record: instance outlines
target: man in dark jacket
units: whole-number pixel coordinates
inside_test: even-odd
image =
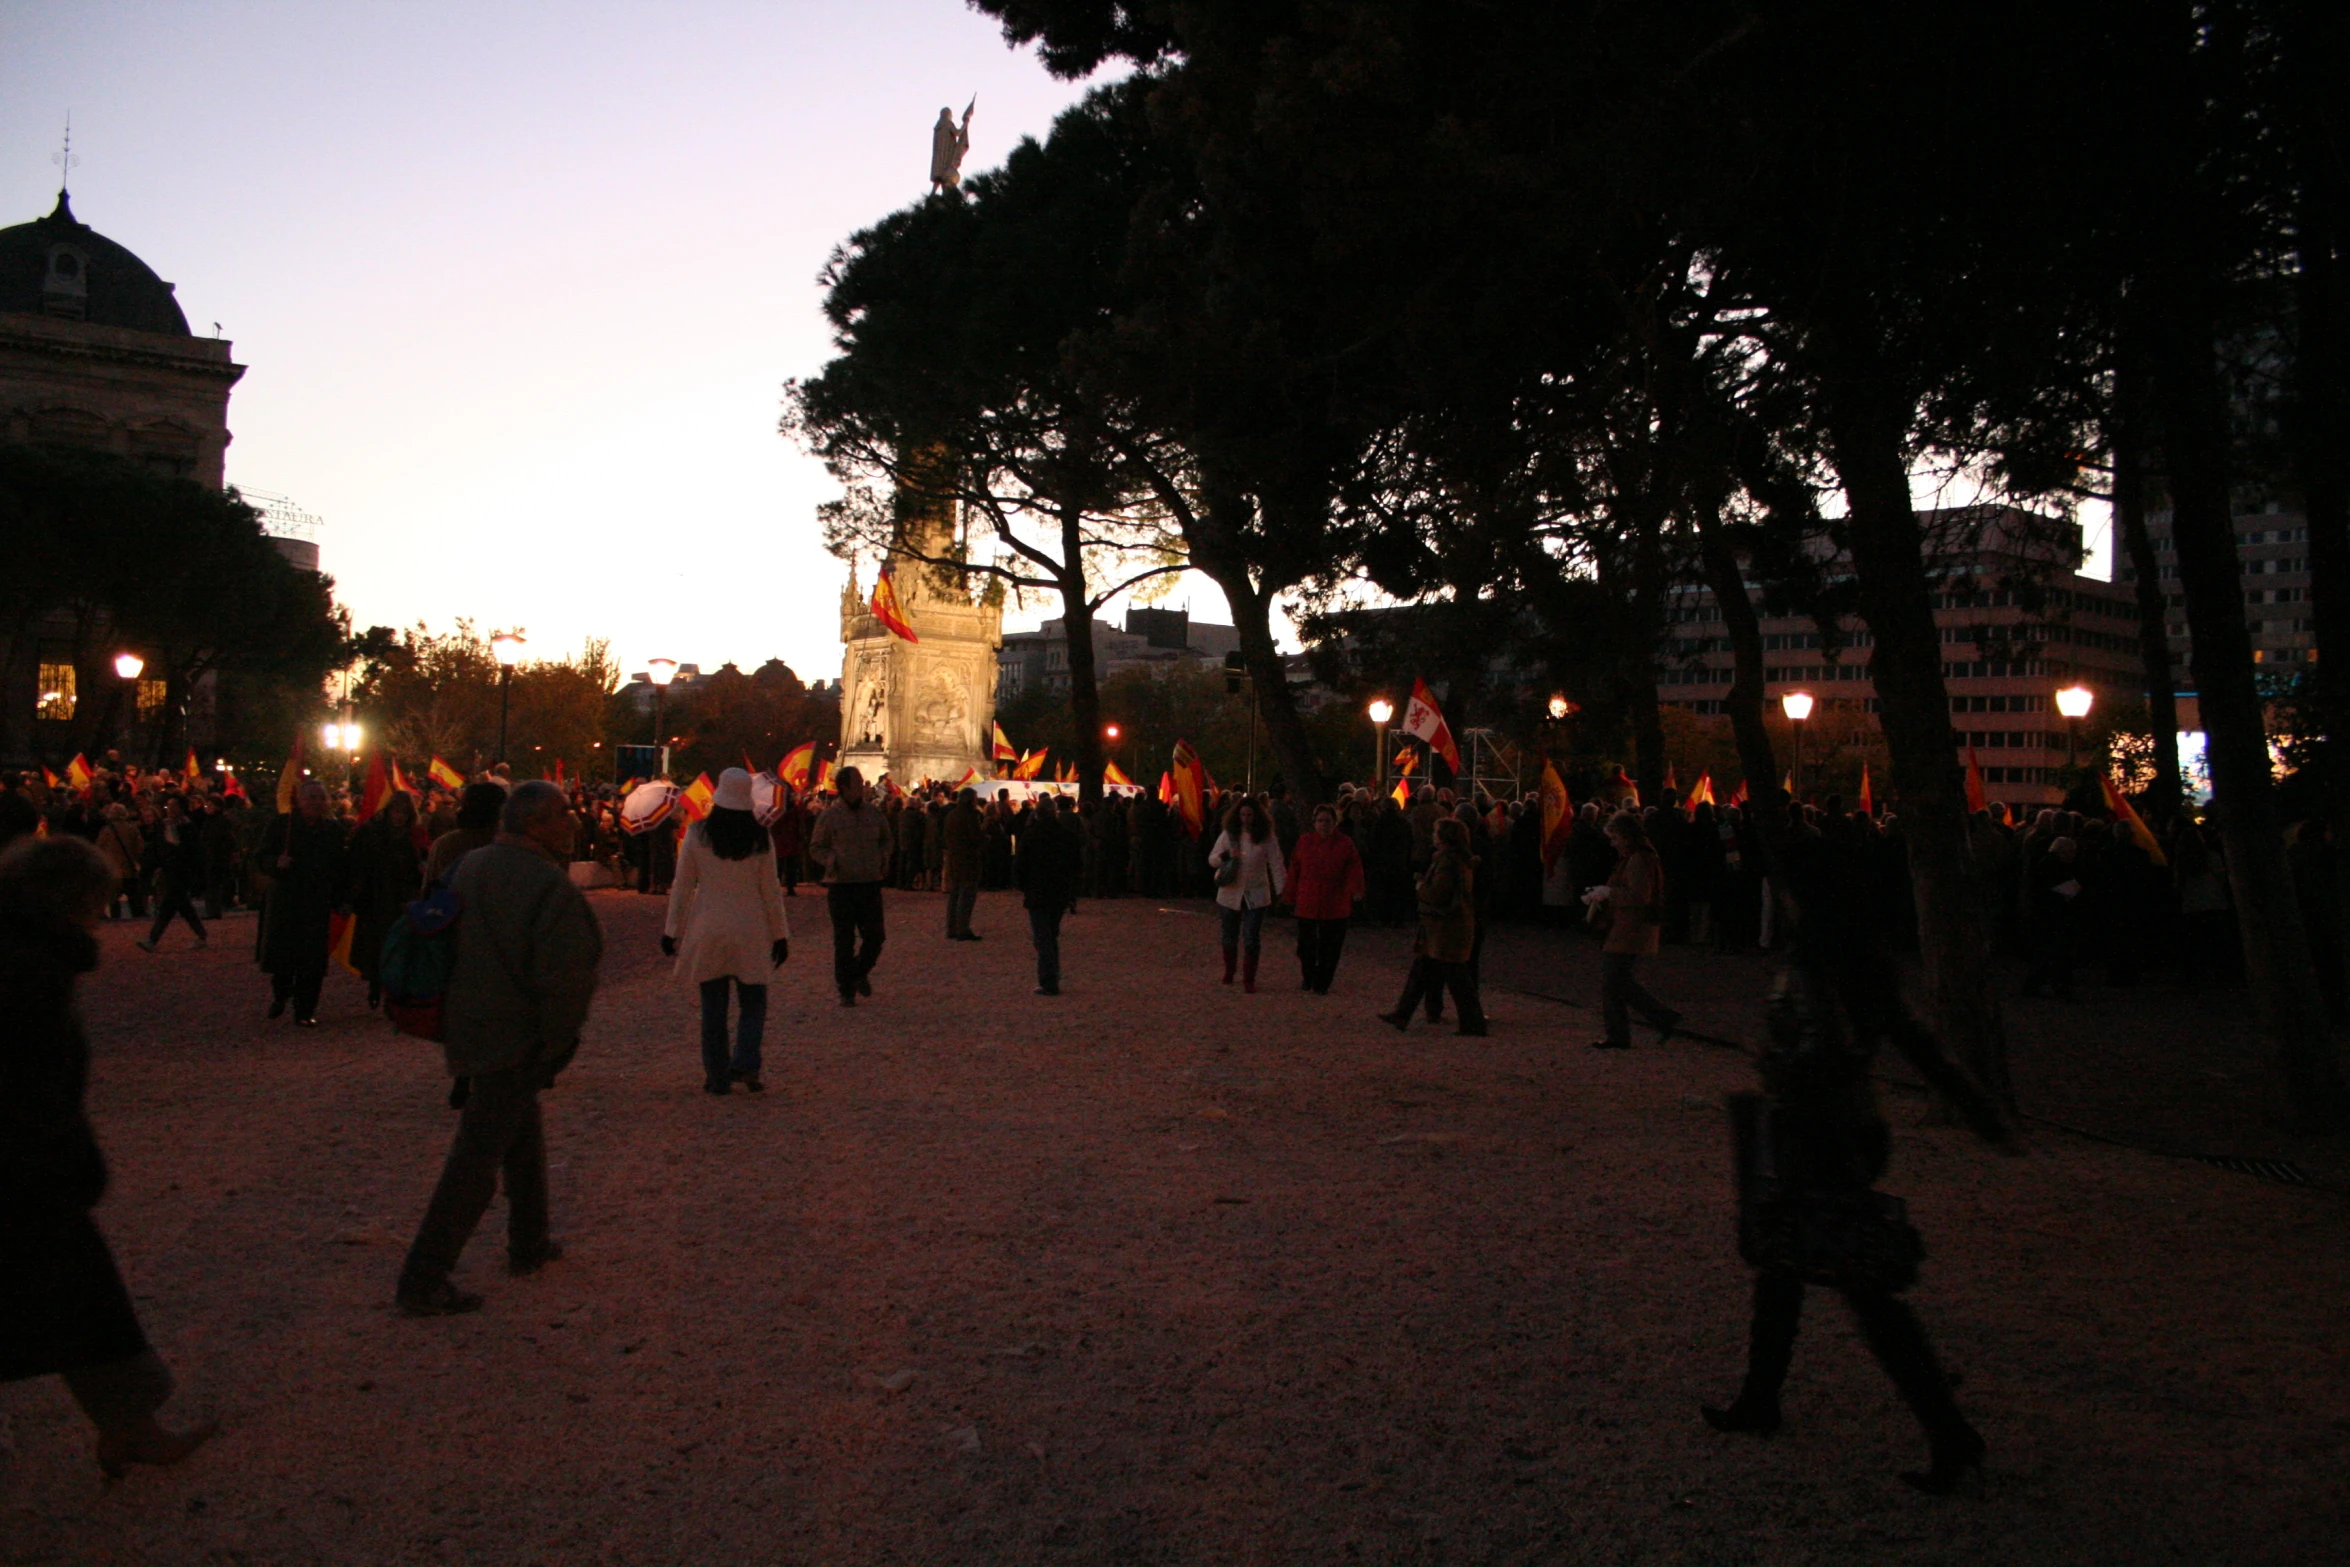
[[[969,924],[981,883],[984,842],[984,825],[974,789],[964,788],[957,793],[956,802],[943,816],[944,851],[941,862],[942,885],[947,895],[947,940],[980,940]]]
[[[479,1309],[482,1296],[455,1288],[449,1276],[504,1173],[508,1207],[508,1268],[515,1275],[532,1273],[562,1253],[549,1234],[545,1151],[537,1095],[574,1056],[594,989],[602,948],[597,920],[567,874],[575,827],[561,787],[540,779],[516,785],[504,807],[495,842],[466,854],[451,875],[450,889],[461,905],[454,964],[444,998],[444,1045],[448,1071],[461,1084],[463,1113],[448,1159],[403,1269],[395,1300],[411,1316],[447,1315]]]
[[[298,787],[295,813],[273,818],[261,845],[260,862],[267,885],[259,932],[259,963],[272,979],[271,1019],[282,1015],[290,999],[297,1024],[313,1027],[330,957],[330,923],[342,888],[347,827],[329,814],[326,785],[311,778]]]
[[[1071,905],[1082,866],[1082,848],[1070,826],[1062,819],[1057,796],[1041,796],[1019,842],[1018,877],[1037,955],[1038,984],[1034,994],[1051,997],[1060,994],[1059,934],[1062,917]]]

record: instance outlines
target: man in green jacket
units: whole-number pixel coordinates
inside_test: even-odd
[[[509,1273],[529,1274],[561,1254],[549,1231],[545,1150],[537,1095],[574,1056],[596,982],[603,944],[595,916],[567,873],[575,826],[561,788],[543,780],[517,784],[503,807],[497,838],[458,861],[449,883],[460,904],[454,967],[443,999],[444,1045],[449,1073],[458,1080],[463,1114],[445,1167],[402,1271],[396,1302],[408,1316],[447,1315],[479,1309],[482,1296],[456,1288],[449,1277],[504,1173],[509,1215]]]

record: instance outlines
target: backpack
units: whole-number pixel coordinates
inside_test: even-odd
[[[420,898],[407,904],[386,933],[380,964],[384,1012],[397,1031],[436,1042],[443,1040],[443,1001],[456,956],[456,931],[462,912],[462,901],[446,886],[435,886]]]

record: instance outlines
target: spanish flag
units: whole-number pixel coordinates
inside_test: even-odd
[[[392,787],[382,752],[372,754],[356,816],[357,822],[364,823],[380,810],[391,794]]]
[[[975,766],[967,766],[965,774],[960,777],[953,786],[956,791],[975,786],[983,781]]]
[[[899,599],[894,586],[893,567],[885,558],[869,599],[869,610],[891,633],[911,643],[918,642],[918,637],[904,618]]]
[[[1552,868],[1567,844],[1573,825],[1572,801],[1562,778],[1551,761],[1545,758],[1539,789],[1542,818],[1541,854],[1546,871]]]
[[[457,770],[436,755],[431,758],[428,769],[428,775],[432,782],[447,790],[460,791],[464,788],[465,780]]]
[[[394,790],[416,796],[421,793],[404,773],[399,762],[395,758],[391,764],[391,780]]]
[[[44,781],[47,787],[52,790],[62,787],[62,781],[59,776],[44,764],[42,770]]]
[[[1205,827],[1205,769],[1196,751],[1184,740],[1178,739],[1173,749],[1171,774],[1175,799],[1172,803],[1189,837],[1198,838]]]
[[[1859,790],[1859,808],[1862,814],[1873,817],[1875,813],[1869,768],[1865,760]]]
[[[992,735],[991,760],[1001,762],[1019,760],[1019,755],[1012,745],[999,722],[991,723]]]
[[[94,772],[85,755],[78,753],[68,764],[66,776],[68,784],[75,790],[88,789],[94,781]],[[297,751],[300,744],[297,739]]]
[[[1419,761],[1419,753],[1407,744],[1399,749],[1394,759],[1394,766],[1399,775],[1407,776],[1416,769]]]
[[[1677,782],[1676,769],[1669,763],[1661,786],[1667,790],[1677,791]]]
[[[837,764],[833,759],[825,759],[817,762],[815,774],[815,789],[819,793],[836,791]]]
[[[286,761],[278,777],[275,802],[277,815],[291,815],[294,811],[296,796],[303,775],[303,740],[301,732],[297,730]]]
[[[709,815],[715,795],[715,786],[705,770],[682,793],[681,800],[688,821],[698,821]]]
[[[1177,799],[1171,771],[1163,771],[1158,790],[1158,800],[1162,806],[1172,806]]]
[[[1067,783],[1076,781],[1076,773],[1073,765],[1065,762],[1056,767],[1054,782]]]
[[[1117,785],[1132,786],[1132,781],[1113,760],[1104,760],[1104,784],[1109,785]]]
[[[1049,754],[1049,746],[1032,753],[1024,754],[1015,768],[1013,775],[1015,779],[1034,779],[1040,776]]]
[[[191,785],[199,783],[203,776],[195,750],[191,747],[187,752],[183,770],[186,781]]]
[[[802,743],[788,752],[778,765],[777,775],[780,780],[795,790],[807,790],[815,747],[813,740]]]
[[[2123,793],[2119,792],[2110,775],[2100,772],[2100,785],[2106,810],[2128,835],[2158,866],[2167,866],[2167,857],[2154,835]]]
[[[1988,804],[1984,780],[1976,755],[1975,748],[1971,743],[1968,748],[1965,781],[1966,810],[1970,813],[1987,810]]]
[[[1712,785],[1709,771],[1701,774],[1700,778],[1692,790],[1687,802],[1692,810],[1699,804],[1713,805],[1718,803]]]
[[[1410,803],[1410,797],[1408,780],[1399,778],[1391,796],[1394,802],[1400,807],[1407,807]]]

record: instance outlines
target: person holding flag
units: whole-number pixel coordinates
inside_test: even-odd
[[[330,927],[344,888],[347,828],[329,812],[329,796],[324,782],[303,778],[291,791],[294,810],[274,817],[263,835],[259,864],[264,886],[257,962],[273,981],[269,1018],[282,1017],[291,1001],[298,1026],[313,1027],[330,957]]]

